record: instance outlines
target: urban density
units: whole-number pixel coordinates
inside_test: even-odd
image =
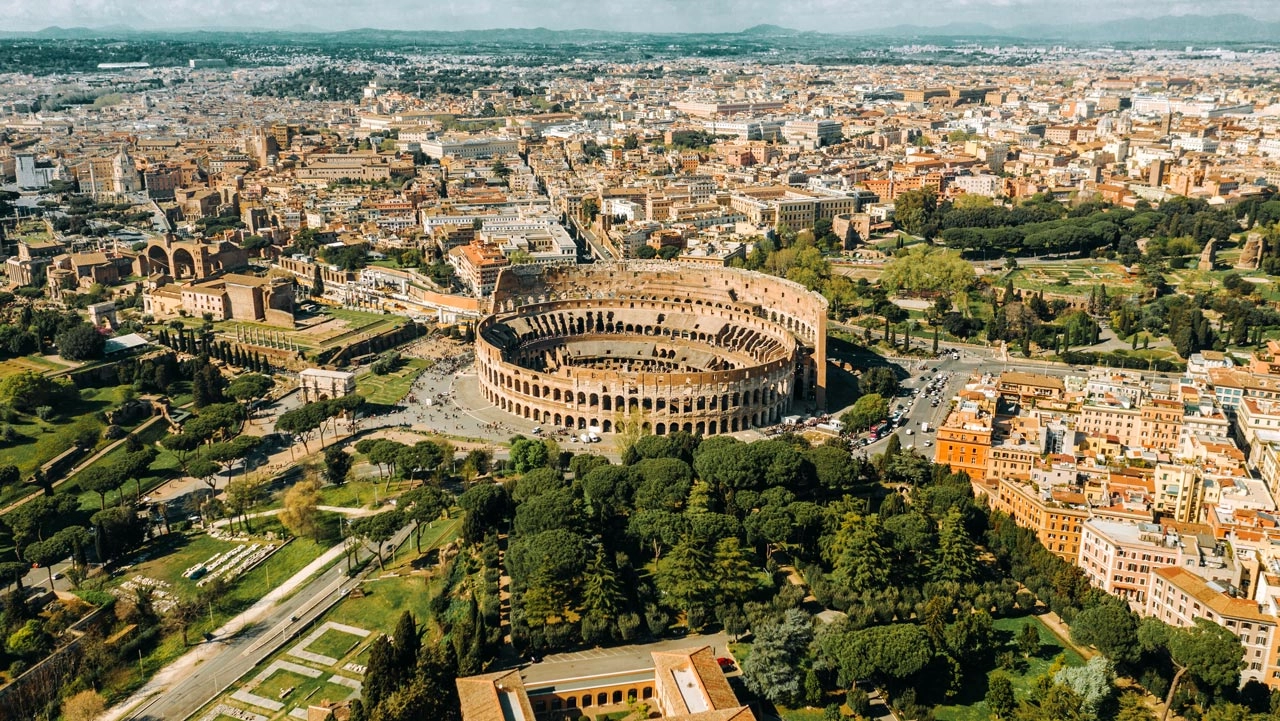
[[[81,27],[0,31],[0,721],[585,721],[1106,721],[1276,721],[1280,716],[1280,52],[1278,18],[1235,15],[1119,16],[1087,2],[1070,24],[896,26],[873,32],[761,24],[744,30],[545,30],[282,29],[309,16],[230,4],[262,28],[192,30],[177,2],[161,25],[135,31],[86,3]],[[19,0],[22,24],[43,10]]]

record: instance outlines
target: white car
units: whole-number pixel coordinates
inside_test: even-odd
[[[924,448],[925,447],[930,447],[932,446],[932,442],[927,440],[923,443]]]
[[[908,428],[905,432],[906,435],[913,435],[914,433],[913,429]]]

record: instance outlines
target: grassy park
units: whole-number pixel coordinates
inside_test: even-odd
[[[423,570],[422,561],[432,559],[429,551],[454,541],[460,532],[461,519],[438,520],[430,529],[425,529],[422,541],[423,555],[417,556],[412,535],[397,552],[394,561],[388,558],[385,571],[374,570],[360,586],[359,592],[349,595],[230,687],[224,694],[195,716],[199,718],[220,704],[261,714],[274,721],[288,719],[293,709],[323,699],[335,701],[347,698],[355,689],[332,681],[335,675],[357,680],[360,676],[348,664],[366,665],[369,645],[378,634],[392,634],[403,611],[410,611],[426,629],[424,643],[436,634],[430,607],[430,599],[440,591],[442,580],[435,577],[439,567],[432,565]],[[285,704],[279,711],[267,710],[234,696],[240,690]],[[292,655],[290,651],[304,651],[337,660],[336,664],[326,665],[314,659]],[[282,663],[305,667],[322,673],[313,678],[277,665]],[[364,636],[334,628],[325,628],[325,623],[335,623],[371,632]],[[265,674],[262,683],[254,687],[254,680]],[[317,638],[308,639],[322,628]]]
[[[1028,291],[1080,295],[1086,295],[1096,286],[1107,286],[1108,293],[1123,292],[1138,288],[1138,280],[1127,273],[1122,265],[1116,262],[1094,259],[1030,264],[1009,272],[1004,278],[1012,278],[1015,288]]]
[[[431,361],[418,358],[404,358],[396,371],[383,375],[368,372],[357,377],[357,393],[365,397],[368,403],[380,405],[394,405],[405,397],[420,374],[431,366]]]
[[[1016,698],[1020,701],[1028,696],[1036,678],[1045,674],[1058,656],[1063,655],[1066,666],[1081,666],[1085,660],[1035,617],[1029,617],[999,618],[992,624],[996,631],[1003,639],[1008,649],[1018,656],[1014,639],[1025,623],[1031,623],[1040,634],[1041,645],[1039,653],[1026,660],[1021,667],[1004,671],[1011,680]],[[940,721],[986,721],[993,717],[982,697],[986,694],[986,683],[980,687],[966,688],[956,704],[939,706],[935,710],[935,717]]]

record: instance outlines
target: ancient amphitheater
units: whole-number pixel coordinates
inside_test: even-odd
[[[571,266],[515,266],[503,270],[494,289],[492,312],[478,326],[476,355],[481,388],[488,400],[509,413],[551,427],[612,432],[638,422],[659,435],[681,430],[712,436],[772,424],[795,410],[824,407],[826,384],[825,346],[827,301],[791,281],[738,269],[690,266],[658,261]]]

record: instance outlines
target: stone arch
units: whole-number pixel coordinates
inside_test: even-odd
[[[170,259],[164,247],[160,245],[150,245],[146,251],[146,256],[151,266],[152,273],[160,270],[166,273],[170,273]]]
[[[173,249],[170,259],[170,272],[174,278],[182,278],[195,277],[196,273],[196,269],[195,260],[190,251],[181,247]]]
[[[665,423],[660,422],[655,425],[655,434],[660,436],[665,435],[666,427]]]

